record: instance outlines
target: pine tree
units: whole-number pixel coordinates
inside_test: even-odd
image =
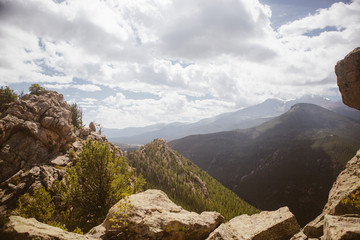
[[[17,100],[18,96],[14,91],[7,86],[4,89],[3,85],[0,89],[0,111],[2,111],[5,105],[5,104],[13,102]]]
[[[64,180],[57,185],[57,191],[56,200],[61,203],[61,206],[64,212],[63,217],[67,227],[71,229],[78,227],[85,231],[89,230],[92,227],[101,223],[105,217],[110,207],[122,198],[139,190],[143,184],[143,178],[136,178],[133,171],[129,166],[124,157],[119,157],[117,153],[111,151],[109,144],[103,144],[100,142],[89,140],[84,143],[81,154],[75,160],[75,165],[68,168]]]
[[[45,90],[46,89],[38,84],[32,84],[29,88],[30,94],[35,95],[41,95]]]
[[[75,103],[74,103],[70,105],[70,109],[72,116],[72,123],[75,127],[79,129],[81,128],[83,123],[82,120],[82,112],[79,106]]]

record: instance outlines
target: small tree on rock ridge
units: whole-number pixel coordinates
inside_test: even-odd
[[[46,89],[42,87],[38,84],[32,84],[29,88],[30,94],[35,95],[41,95],[45,90]]]
[[[70,108],[72,116],[72,123],[75,127],[79,129],[82,128],[82,123],[83,125],[82,118],[82,112],[79,106],[75,103],[74,103],[70,105]]]

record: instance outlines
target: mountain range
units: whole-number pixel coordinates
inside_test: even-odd
[[[347,161],[356,151],[360,143],[360,124],[352,119],[313,104],[296,104],[286,113],[256,127],[242,130],[229,131],[216,133],[190,136],[170,142],[171,146],[178,151],[242,198],[261,210],[273,210],[285,205],[289,206],[290,210],[294,213],[299,223],[303,225],[311,220],[320,213],[327,199],[329,191],[337,175],[344,167]]]
[[[138,127],[119,129],[113,129],[105,128],[103,131],[110,141],[118,144],[122,143],[131,144],[145,144],[157,138],[163,138],[169,141],[191,135],[213,133],[223,131],[228,131],[236,129],[244,129],[257,126],[288,111],[294,104],[301,103],[310,103],[318,105],[353,119],[360,122],[360,112],[348,107],[340,102],[334,102],[325,98],[317,96],[312,96],[308,95],[298,99],[286,101],[278,99],[269,99],[259,104],[233,112],[221,114],[211,118],[204,119],[194,123],[174,123],[166,124],[162,123],[143,127]]]

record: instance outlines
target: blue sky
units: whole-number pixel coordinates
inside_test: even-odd
[[[120,128],[142,126],[163,122],[191,122],[259,103],[269,98],[293,99],[309,93],[339,99],[333,65],[360,44],[360,0],[345,1],[311,0],[196,0],[67,0],[63,1],[37,0],[0,0],[0,85],[9,85],[17,91],[26,91],[33,82],[64,94],[68,103],[77,102],[83,110],[85,123],[95,121],[109,128]]]

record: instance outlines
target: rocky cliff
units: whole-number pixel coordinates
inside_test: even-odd
[[[66,171],[61,166],[69,165],[73,159],[66,153],[71,149],[76,152],[80,150],[82,140],[91,139],[106,141],[105,137],[101,136],[89,128],[77,129],[72,125],[70,107],[64,100],[63,95],[53,91],[46,91],[40,95],[26,95],[19,100],[15,102],[8,104],[0,117],[0,215],[4,215],[6,211],[15,208],[18,197],[27,192],[31,191],[35,188],[42,185],[49,188],[55,180],[61,180]]]

